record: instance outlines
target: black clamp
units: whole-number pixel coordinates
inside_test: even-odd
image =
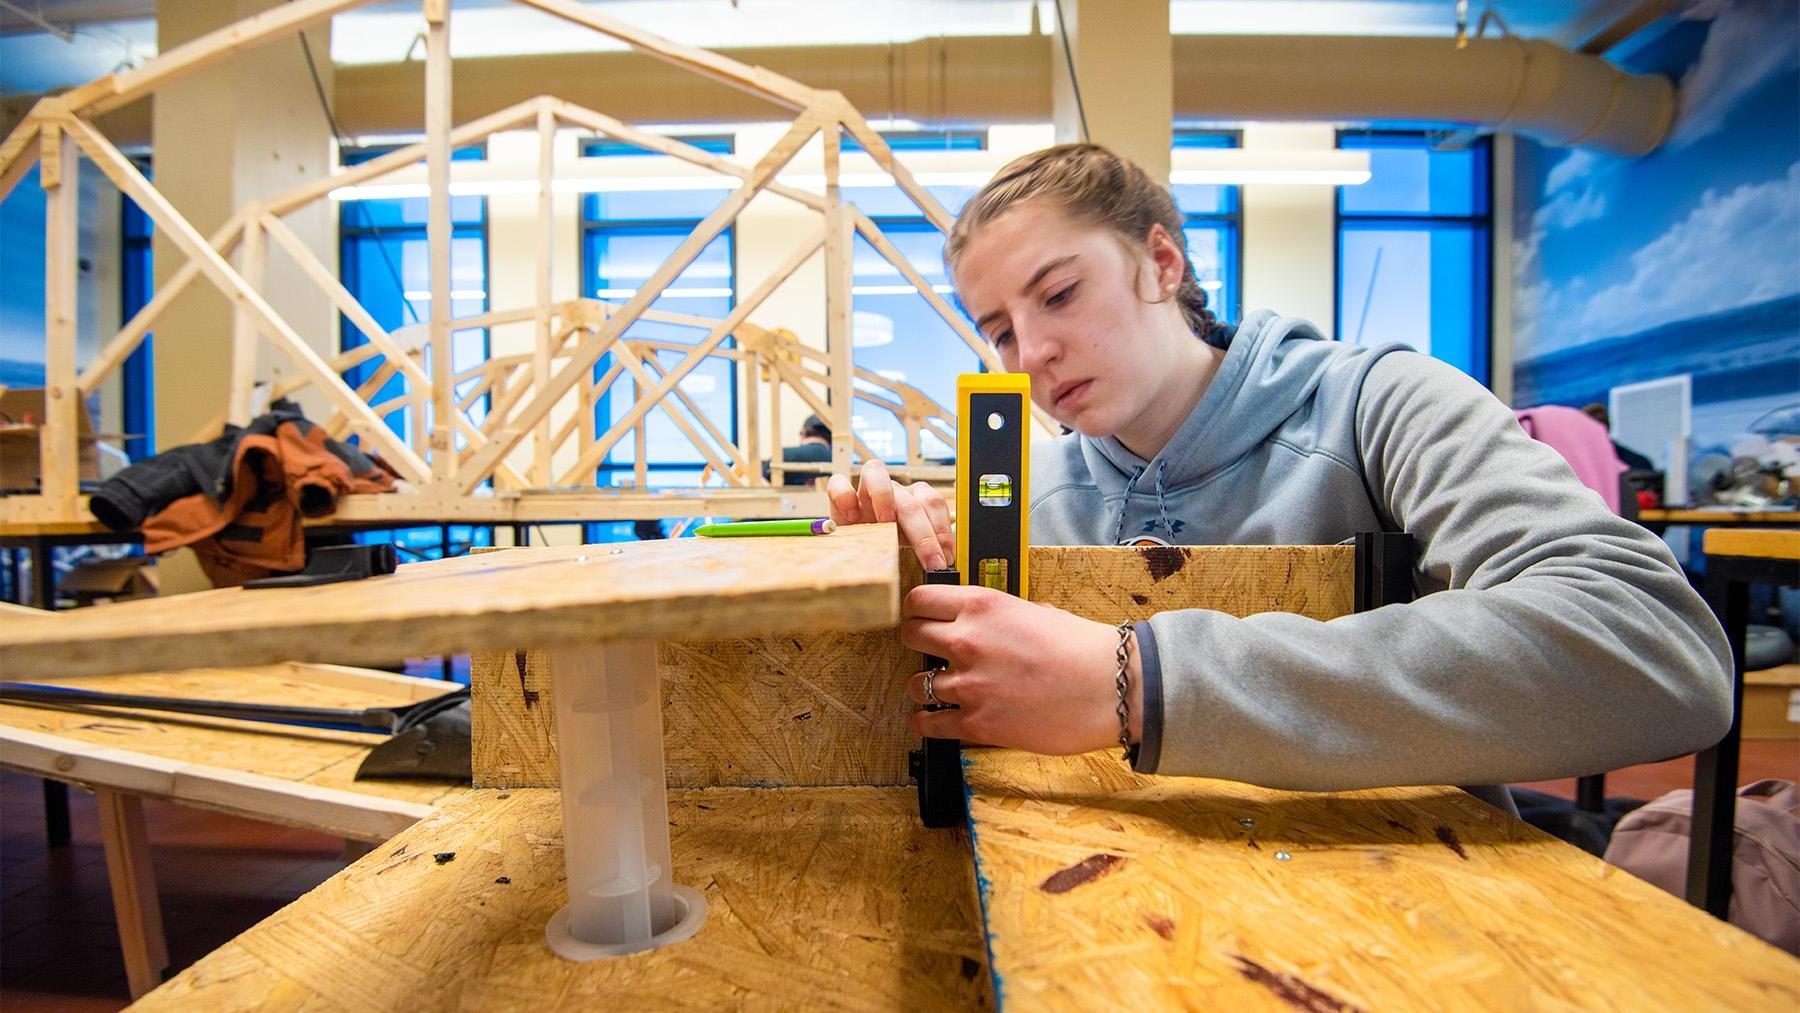
[[[938,828],[964,825],[967,818],[967,802],[961,760],[959,739],[923,739],[922,747],[909,753],[909,774],[917,782],[921,820],[925,826]],[[961,574],[955,569],[925,571],[925,583],[937,585],[961,585]],[[943,658],[925,654],[925,669],[943,669],[947,663]]]
[[[334,546],[316,549],[310,555],[305,569],[299,573],[261,578],[247,582],[243,587],[255,589],[310,586],[363,579],[368,577],[395,573],[398,563],[397,552],[392,544]]]

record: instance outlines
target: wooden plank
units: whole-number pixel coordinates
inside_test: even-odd
[[[467,784],[426,780],[357,780],[354,774],[372,746],[386,739],[384,735],[115,708],[63,708],[0,703],[0,763],[46,777],[212,808],[254,818],[380,841],[429,812],[438,801]],[[111,692],[341,708],[387,706],[434,697],[455,688],[453,684],[332,666],[278,665],[261,667],[51,679],[54,684]]]
[[[1640,509],[1638,519],[1645,523],[1699,524],[1720,525],[1769,523],[1782,524],[1800,524],[1800,510],[1774,510],[1746,511],[1717,508],[1678,509]]]
[[[724,450],[733,460],[729,463],[720,460],[712,446],[704,442],[689,422],[676,413],[667,404],[661,405],[669,417],[711,465],[727,476],[735,475],[743,463],[737,456],[737,448],[677,384],[669,391],[713,440],[717,447]],[[663,366],[652,352],[633,342],[621,342],[625,347],[620,360],[644,389],[650,388],[665,375]]]
[[[900,645],[896,628],[878,631],[721,639],[662,647],[658,660],[664,695],[665,755],[670,784],[684,786],[742,785],[909,784],[905,753],[918,744],[903,722],[910,709],[902,681],[922,668],[922,658]],[[1348,546],[1170,547],[1032,547],[1030,554],[1032,600],[1110,624],[1173,609],[1205,607],[1240,616],[1281,609],[1326,621],[1352,611],[1354,550]],[[472,659],[475,783],[490,787],[555,786],[557,778],[547,654],[512,649]],[[901,594],[919,582],[922,576],[911,550],[901,550],[897,565]]]
[[[882,170],[888,173],[897,185],[915,204],[930,222],[942,232],[948,233],[954,223],[954,219],[925,187],[917,182],[909,170],[895,155],[884,139],[841,94],[832,93],[837,115],[843,125],[857,140]]]
[[[919,827],[911,789],[831,788],[778,791],[735,789],[671,792],[669,810],[674,880],[703,891],[709,908],[699,935],[676,946],[580,964],[555,956],[543,942],[543,926],[564,901],[559,794],[550,790],[473,791],[198,962],[142,1001],[142,1011],[279,1007],[384,1011],[465,1008],[506,1012],[570,1008],[791,1008],[820,1005],[849,1010],[986,1008],[992,1006],[963,835]]]
[[[702,221],[637,290],[636,294],[595,334],[583,340],[573,356],[498,435],[496,441],[466,464],[458,474],[458,483],[465,492],[476,485],[495,461],[502,460],[523,437],[538,418],[545,415],[593,366],[605,344],[622,333],[699,254],[704,247],[727,227],[762,187],[781,169],[818,129],[816,121],[803,117],[760,159],[751,175]],[[741,304],[732,311],[740,322],[749,311]],[[684,371],[678,367],[669,383],[678,382]]]
[[[74,118],[65,124],[94,162],[156,222],[157,228],[188,255],[231,302],[249,303],[269,337],[310,376],[315,384],[358,422],[361,434],[379,449],[405,478],[421,481],[426,467],[353,393],[330,368],[269,305],[144,178],[140,172],[89,125]]]
[[[628,543],[603,550],[589,546],[516,550],[407,565],[390,575],[315,587],[248,590],[235,588],[77,609],[53,625],[0,617],[0,663],[9,673],[72,675],[298,661],[381,663],[382,659],[486,650],[587,645],[610,639],[689,639],[878,628],[898,621],[897,536],[891,524],[846,529],[827,537],[746,539],[689,539]]]
[[[1713,529],[1704,534],[1704,550],[1708,555],[1754,557],[1793,561],[1800,560],[1800,530],[1758,529]]]
[[[776,267],[755,290],[736,304],[726,318],[719,323],[707,337],[692,347],[686,357],[669,370],[648,397],[639,397],[632,410],[616,422],[598,439],[584,448],[576,464],[560,478],[558,484],[569,485],[584,471],[590,471],[598,465],[619,439],[647,413],[650,404],[675,386],[738,327],[823,244],[823,235],[812,235],[804,239],[788,258]],[[614,328],[602,333],[616,335],[623,328]],[[586,350],[578,354],[578,359],[587,359]]]
[[[1785,1009],[1800,995],[1800,961],[1453,788],[1422,787],[1325,794],[1286,792],[1209,779],[1134,775],[1112,752],[1047,758],[1006,750],[965,750],[971,826],[999,1001],[1029,1008],[1088,1008],[1127,994],[1146,1007],[1287,1010],[1620,1008],[1625,1009]]]
[[[157,288],[151,300],[142,307],[90,362],[77,380],[82,396],[91,395],[109,375],[134,352],[160,315],[200,274],[199,263],[190,260],[182,265],[173,276]],[[233,215],[207,242],[223,256],[231,255],[240,239],[243,226],[242,212]]]
[[[329,20],[334,15],[364,5],[370,0],[295,0],[231,24],[173,48],[137,68],[109,75],[72,91],[65,97],[70,109],[91,118],[127,104],[167,84],[265,42],[289,36]]]
[[[450,523],[534,523],[718,516],[748,519],[827,515],[829,506],[822,493],[800,488],[749,488],[711,487],[644,489],[594,489],[590,491],[524,491],[523,495],[441,498],[423,495],[361,495],[341,497],[329,523],[381,524]],[[1,510],[19,496],[0,502]]]
[[[145,995],[160,984],[169,964],[154,871],[140,799],[103,789],[95,793],[116,922],[127,973],[128,987],[133,999]]]

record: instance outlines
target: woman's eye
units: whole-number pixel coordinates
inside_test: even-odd
[[[1052,294],[1046,301],[1047,305],[1056,306],[1066,303],[1072,296],[1077,286],[1072,284]]]
[[[1013,336],[1010,330],[996,332],[991,339],[991,343],[997,348],[1011,342]]]

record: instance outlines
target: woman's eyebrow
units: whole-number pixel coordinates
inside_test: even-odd
[[[1079,254],[1072,254],[1045,263],[1036,270],[1020,290],[1021,294],[1027,294],[1048,274],[1058,268],[1066,265],[1079,259]],[[995,318],[1003,315],[1004,310],[996,310],[984,315],[976,321],[976,329],[985,329],[988,322]]]

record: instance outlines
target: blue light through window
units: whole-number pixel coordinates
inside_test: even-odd
[[[1232,184],[1172,184],[1171,192],[1184,217],[1188,254],[1202,289],[1206,291],[1209,308],[1219,320],[1234,322],[1241,318],[1242,217],[1241,188]],[[1178,131],[1173,138],[1174,150],[1201,148],[1238,148],[1240,135],[1234,131]]]
[[[1372,346],[1397,341],[1450,363],[1484,384],[1490,381],[1491,248],[1490,145],[1485,137],[1459,150],[1433,150],[1431,136],[1420,132],[1372,131],[1340,133],[1339,148],[1369,151],[1371,178],[1365,185],[1338,188],[1337,335],[1343,340]]]

